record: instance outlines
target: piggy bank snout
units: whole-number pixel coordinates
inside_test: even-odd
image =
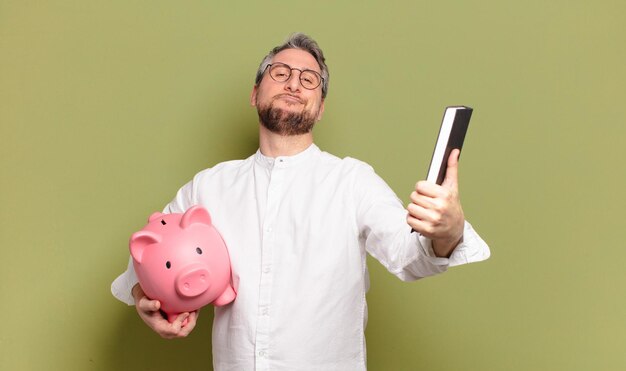
[[[206,266],[198,265],[193,265],[181,271],[178,276],[175,284],[177,293],[184,297],[194,297],[200,295],[209,289],[211,284],[210,279],[210,273]]]

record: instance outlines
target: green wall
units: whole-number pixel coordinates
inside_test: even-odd
[[[186,340],[164,341],[152,333],[133,312],[110,295],[109,284],[126,266],[128,236],[143,225],[147,216],[170,200],[178,188],[200,170],[221,161],[249,156],[257,147],[256,115],[248,101],[255,70],[264,54],[293,31],[309,32],[324,48],[332,75],[325,116],[314,132],[321,148],[341,156],[349,155],[370,162],[406,203],[413,184],[425,175],[444,105],[466,104],[476,108],[461,162],[461,195],[466,215],[492,248],[492,259],[409,285],[398,280],[371,259],[370,317],[367,332],[369,369],[378,370],[626,370],[626,322],[624,220],[626,178],[625,165],[626,2],[620,1],[322,1],[318,2],[134,1],[4,1],[0,2],[0,309],[4,319],[0,332],[0,370],[209,370],[211,310],[203,310],[197,330]]]

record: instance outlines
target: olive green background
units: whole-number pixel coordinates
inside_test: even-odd
[[[225,160],[247,157],[257,148],[257,120],[248,100],[256,68],[266,52],[293,31],[303,31],[317,39],[326,54],[332,77],[324,118],[315,129],[316,142],[323,149],[340,156],[352,156],[370,163],[406,203],[413,184],[425,175],[444,106],[462,103],[476,108],[461,160],[460,185],[465,215],[493,249],[490,261],[452,269],[447,274],[408,284],[399,281],[372,259],[367,333],[369,370],[626,370],[625,223],[625,165],[626,2],[620,1],[321,1],[317,2],[135,1],[0,1],[0,314],[0,370],[209,370],[211,309],[203,309],[197,329],[186,340],[166,341],[153,334],[130,309],[110,296],[110,282],[126,268],[128,236],[143,225],[149,213],[160,209],[197,171]]]

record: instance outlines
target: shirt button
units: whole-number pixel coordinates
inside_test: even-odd
[[[259,351],[258,353],[259,357],[265,357],[265,353],[266,354],[264,351]]]
[[[269,311],[270,310],[266,307],[262,309],[262,314],[264,315],[268,315]]]
[[[263,273],[269,273],[271,271],[270,267],[267,267],[267,266],[263,268]]]
[[[267,233],[271,233],[272,232],[272,228],[271,227],[267,227],[266,230]]]

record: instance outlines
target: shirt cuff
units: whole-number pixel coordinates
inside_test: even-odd
[[[129,260],[128,266],[126,271],[115,279],[111,286],[111,291],[114,297],[128,305],[135,305],[135,301],[132,295],[132,288],[138,283],[138,279],[134,270],[132,256]]]
[[[418,237],[424,253],[430,260],[432,264],[439,265],[447,265],[451,267],[485,260],[490,257],[490,251],[487,245],[475,231],[469,222],[464,221],[464,232],[460,243],[454,249],[449,258],[439,257],[436,256],[432,247],[432,240],[420,235]]]
[[[447,266],[450,262],[450,258],[440,257],[436,256],[433,249],[432,244],[432,240],[418,233],[419,244],[421,251],[423,255],[432,265],[443,266]]]

